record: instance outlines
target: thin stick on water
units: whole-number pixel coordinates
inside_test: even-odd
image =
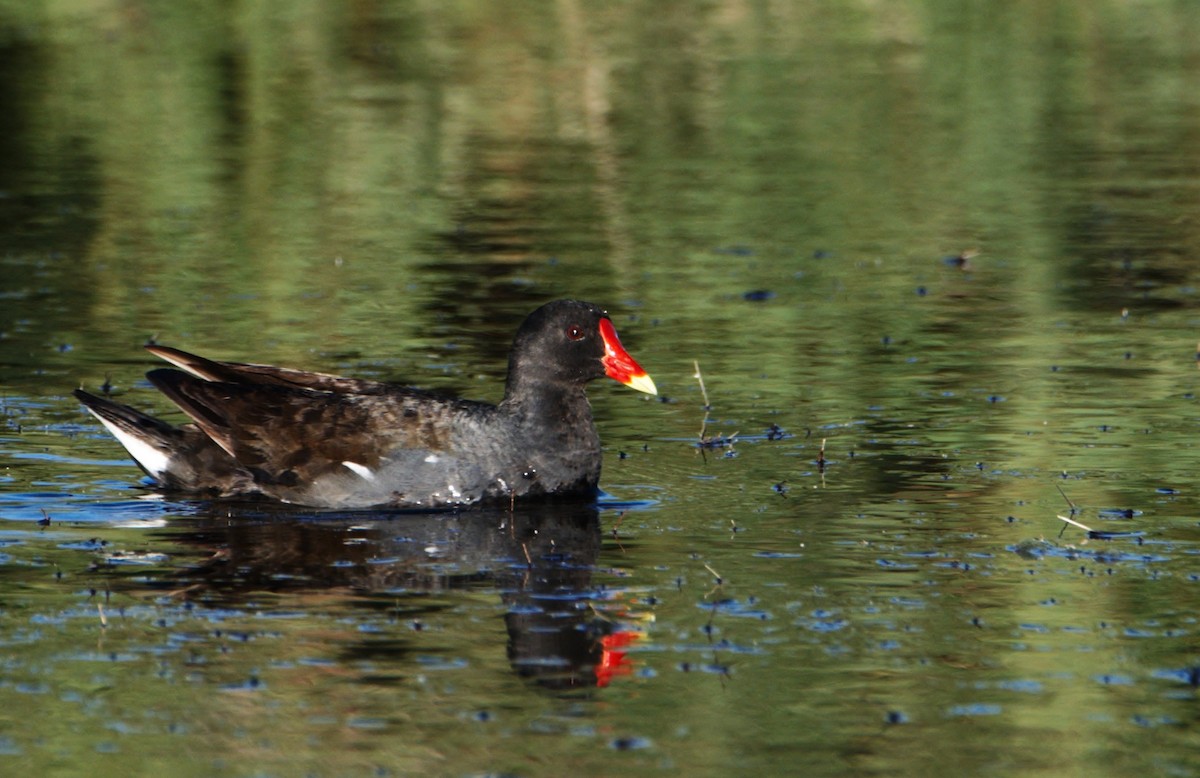
[[[1057,515],[1057,518],[1071,525],[1075,526],[1088,532],[1093,532],[1093,529],[1077,521],[1062,515]]]
[[[711,408],[702,375],[699,365],[698,360],[694,360],[695,373],[693,377],[697,379],[702,394],[704,413],[701,429],[698,436],[701,444],[705,441],[709,416],[709,412]]]
[[[714,578],[713,587],[704,595],[704,599],[707,599],[722,588],[724,580],[720,574],[708,564],[704,562],[704,567]],[[715,603],[714,605],[714,616],[715,614]],[[710,620],[710,627],[711,625],[711,618]]]
[[[709,401],[699,365],[698,360],[694,360],[695,373],[693,377],[698,380],[704,403],[706,412],[709,408]]]
[[[627,514],[629,510],[625,510],[618,515],[611,529],[612,536],[616,538],[618,534],[618,530]]]
[[[698,361],[694,360],[695,372],[693,377],[698,380],[704,403],[704,416],[698,438],[697,446],[703,456],[706,449],[715,448],[733,448],[738,432],[725,436],[718,434],[708,437],[707,432],[707,427],[710,421],[710,413],[712,408],[709,400]]]
[[[1068,496],[1059,484],[1056,484],[1056,487],[1067,503],[1070,509],[1070,513],[1073,517],[1078,511],[1078,508]],[[1066,522],[1082,528],[1091,533],[1091,529],[1079,523],[1061,516],[1057,517],[1062,519]],[[1066,523],[1060,528],[1059,539],[1064,534],[1066,527]]]
[[[1056,484],[1056,487],[1060,493],[1064,498],[1068,504],[1071,510],[1071,513],[1074,514],[1078,512],[1078,508],[1068,496],[1059,484]]]

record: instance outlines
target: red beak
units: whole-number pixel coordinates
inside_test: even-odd
[[[605,349],[605,355],[601,359],[606,375],[623,384],[639,391],[656,395],[657,391],[654,382],[635,360],[623,349],[611,320],[602,317],[598,325]]]

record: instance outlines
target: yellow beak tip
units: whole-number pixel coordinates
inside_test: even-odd
[[[657,395],[657,389],[655,384],[648,374],[644,374],[632,376],[626,385],[636,390],[652,395]]]

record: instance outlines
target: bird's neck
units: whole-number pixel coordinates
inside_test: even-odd
[[[510,376],[501,408],[510,413],[529,420],[538,419],[570,424],[580,419],[588,421],[590,427],[591,409],[583,386],[576,384],[567,384],[550,381],[515,380]]]

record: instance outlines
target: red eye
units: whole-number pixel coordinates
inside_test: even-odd
[[[573,341],[578,341],[584,338],[583,330],[579,326],[571,325],[566,330],[566,334],[569,339]]]

